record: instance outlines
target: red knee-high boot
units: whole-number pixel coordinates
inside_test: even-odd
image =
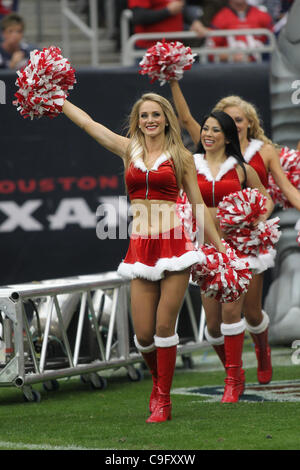
[[[148,367],[150,372],[152,376],[152,380],[153,384],[152,391],[150,396],[149,405],[149,410],[151,414],[156,406],[158,398],[157,377],[157,354],[156,347],[154,343],[146,347],[141,346],[137,339],[134,335],[134,340],[136,348],[140,351],[145,362]]]
[[[225,368],[226,359],[225,358],[224,338],[224,336],[216,337],[211,336],[208,330],[207,326],[206,326],[204,331],[206,339],[213,348],[218,356],[224,367]]]
[[[205,336],[207,340],[213,348],[218,356],[223,365],[225,370],[226,370],[226,359],[224,341],[224,337],[223,335],[217,338],[211,336],[208,330],[207,325],[205,328]],[[241,396],[244,392],[245,386],[245,373],[244,369],[240,368],[240,394]]]
[[[268,332],[269,318],[266,312],[262,310],[262,314],[263,318],[260,324],[254,327],[252,326],[246,321],[246,327],[250,334],[254,342],[256,355],[258,363],[257,376],[259,383],[266,384],[270,382],[272,378],[271,350],[268,343]]]
[[[244,319],[239,322],[231,324],[221,324],[221,331],[224,336],[224,343],[226,362],[226,373],[224,393],[221,402],[224,403],[234,403],[238,401],[241,393],[242,384],[241,379],[242,354],[243,348],[245,325]]]
[[[171,419],[171,406],[170,393],[175,367],[176,363],[176,359],[178,339],[178,335],[176,334],[172,336],[165,338],[154,336],[157,352],[157,373],[158,377],[157,381],[158,391],[158,400],[155,409],[151,415],[146,421],[148,423],[157,423],[166,421]]]

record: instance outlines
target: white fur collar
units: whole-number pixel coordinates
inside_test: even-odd
[[[215,179],[214,179],[212,175],[206,159],[204,158],[204,154],[194,154],[194,158],[196,169],[198,174],[202,174],[206,177],[207,181],[220,181],[223,176],[229,171],[234,168],[238,163],[237,159],[232,156],[228,157],[223,163],[220,167],[219,171]]]
[[[147,172],[148,170],[143,160],[142,155],[142,149],[140,148],[136,148],[132,153],[132,155],[131,160],[134,166],[144,172]],[[157,159],[150,170],[154,171],[158,170],[159,166],[164,162],[170,159],[170,155],[168,151],[167,151],[163,153]]]
[[[252,158],[256,153],[256,152],[260,150],[264,143],[263,141],[256,139],[251,139],[249,144],[245,152],[244,157],[245,161],[248,163],[250,162]]]

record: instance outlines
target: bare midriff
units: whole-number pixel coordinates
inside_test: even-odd
[[[176,212],[176,205],[173,201],[141,199],[135,199],[131,201],[131,214],[133,217],[131,233],[135,235],[148,236],[158,235],[158,234],[167,232],[181,225],[181,222]]]

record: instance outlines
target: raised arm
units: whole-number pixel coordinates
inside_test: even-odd
[[[225,253],[225,248],[222,243],[214,222],[207,207],[204,202],[197,182],[197,176],[194,162],[192,156],[190,160],[186,165],[183,180],[183,187],[185,191],[189,201],[191,203],[193,216],[196,218],[197,224],[201,223],[202,215],[204,215],[204,232],[206,237],[215,247],[219,251]]]
[[[126,151],[129,142],[128,138],[121,136],[113,132],[101,124],[93,120],[87,113],[70,102],[66,100],[63,106],[63,112],[69,119],[86,132],[97,141],[97,142],[108,150],[114,153],[119,156],[124,160],[125,159]]]
[[[265,151],[268,156],[269,169],[273,177],[276,184],[280,189],[285,196],[293,207],[300,211],[300,192],[297,188],[293,186],[286,176],[281,166],[280,161],[278,154],[276,150],[272,145],[268,145]]]
[[[185,99],[177,80],[170,81],[170,86],[174,103],[178,116],[181,126],[185,128],[190,135],[195,145],[198,145],[200,138],[200,133],[201,129],[200,125],[193,117],[191,113],[188,105]]]

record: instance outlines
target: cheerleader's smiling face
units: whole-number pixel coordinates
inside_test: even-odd
[[[221,150],[223,147],[225,150],[225,136],[223,131],[218,121],[214,117],[209,117],[205,122],[202,128],[201,133],[201,142],[206,152],[209,151],[213,151],[215,152]]]
[[[154,137],[161,134],[165,132],[166,123],[166,119],[162,107],[158,103],[151,101],[145,101],[140,105],[139,116],[139,122],[138,124],[140,129],[146,137],[147,136]]]
[[[231,106],[224,109],[224,112],[231,116],[235,123],[237,128],[240,142],[241,143],[248,139],[248,131],[250,127],[250,122],[247,117],[243,110],[240,107],[236,106]]]

